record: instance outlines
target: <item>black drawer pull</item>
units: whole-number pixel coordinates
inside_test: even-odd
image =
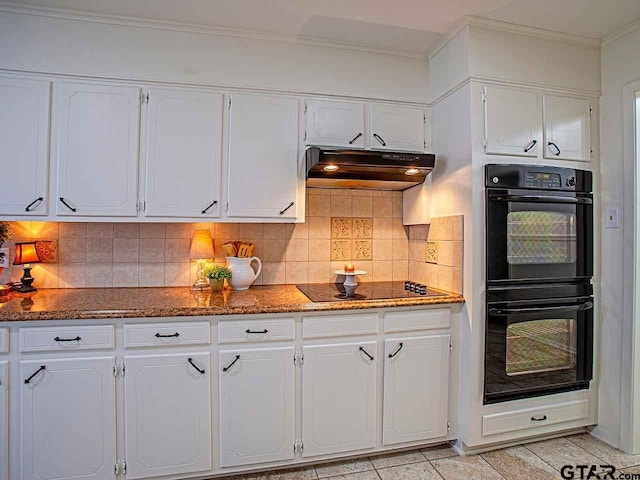
[[[60,202],[70,210],[73,212],[76,212],[77,210],[77,209],[68,204],[65,200],[64,197],[59,197]]]
[[[369,354],[363,347],[359,347],[359,351],[363,352],[369,359],[373,361],[374,359],[374,357]]]
[[[57,335],[54,339],[54,341],[59,342],[79,342],[81,339],[81,337],[79,336],[74,337],[76,338],[61,338],[58,336]]]
[[[382,146],[386,146],[386,143],[378,134],[374,133],[373,136]]]
[[[403,342],[400,342],[398,348],[392,353],[388,355],[389,358],[393,358],[402,350],[403,346]]]
[[[253,331],[249,329],[248,328],[245,332],[245,333],[250,334],[267,334],[269,330],[265,329],[261,331]]]
[[[553,146],[555,148],[556,152],[557,153],[553,153],[557,156],[560,156],[561,152],[561,151],[558,146],[554,143],[552,142],[548,142],[548,146]]]
[[[524,148],[524,152],[527,153],[537,144],[537,140],[533,140]]]
[[[192,358],[188,358],[188,361],[194,369],[196,369],[200,374],[204,374],[207,372],[203,369],[201,369],[194,363]]]
[[[215,201],[214,201],[204,209],[203,209],[201,213],[204,214],[206,214],[210,208],[211,208],[217,204],[219,202]]]
[[[24,380],[25,385],[26,384],[30,384],[31,381],[42,371],[46,370],[46,365],[41,365],[39,369],[32,374],[31,376]]]
[[[227,366],[223,368],[223,372],[227,372],[230,368],[232,368],[235,363],[240,359],[240,355],[236,355],[235,359],[228,365]]]
[[[543,417],[538,417],[532,416],[531,419],[532,422],[540,422],[548,420],[546,415],[541,416]]]
[[[26,212],[30,212],[32,208],[36,203],[41,202],[43,201],[43,197],[39,197],[36,199],[28,205],[25,209]]]
[[[350,145],[356,142],[362,135],[362,133],[360,132],[353,138],[348,142]]]
[[[289,205],[279,212],[280,215],[282,215],[293,206],[295,202],[291,202]]]
[[[180,336],[181,335],[177,332],[173,334],[164,334],[156,333],[155,336],[157,338],[176,338]]]

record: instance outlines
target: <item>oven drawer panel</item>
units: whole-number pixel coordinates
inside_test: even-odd
[[[240,321],[221,321],[218,325],[218,341],[220,344],[231,343],[257,343],[269,341],[295,340],[295,323],[294,318],[269,318],[271,319]]]
[[[538,428],[538,427],[579,420],[588,417],[588,400],[582,400],[546,406],[520,410],[511,412],[488,415],[483,416],[483,435],[485,436],[521,430]]]
[[[20,329],[20,352],[65,351],[107,349],[114,349],[114,325],[101,325],[99,326],[79,326],[57,327],[29,327]]]
[[[202,322],[185,322],[150,324],[129,324],[124,326],[124,348],[152,347],[190,345],[206,345],[210,344],[210,322],[206,321]]]
[[[378,314],[356,314],[354,315],[340,315],[308,316],[303,318],[303,339],[341,336],[348,336],[377,334],[378,330]]]
[[[450,309],[433,309],[431,310],[408,311],[402,312],[392,312],[384,314],[384,332],[389,333],[421,330],[442,329],[450,328]]]

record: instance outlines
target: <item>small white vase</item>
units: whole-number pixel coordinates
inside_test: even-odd
[[[262,263],[258,257],[245,258],[227,257],[227,264],[232,273],[232,276],[229,282],[233,290],[247,290],[254,282],[260,274],[262,267]],[[252,265],[255,261],[257,264],[257,268],[255,271]]]

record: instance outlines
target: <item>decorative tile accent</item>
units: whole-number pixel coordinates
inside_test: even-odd
[[[427,263],[438,264],[438,242],[434,241],[425,241],[425,251],[424,249],[425,256],[425,262]]]
[[[353,218],[353,239],[369,239],[373,238],[373,220],[370,218]]]
[[[331,240],[331,260],[337,260],[335,261],[346,260],[350,260],[352,251],[352,240]]]
[[[353,260],[372,260],[373,256],[373,240],[353,240]]]
[[[339,239],[342,238],[352,238],[352,218],[332,218],[331,223],[331,238]]]

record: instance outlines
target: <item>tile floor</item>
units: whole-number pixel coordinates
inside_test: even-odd
[[[480,454],[463,457],[457,456],[453,450],[446,445],[424,449],[317,465],[301,468],[228,477],[224,480],[548,480],[561,480],[560,469],[564,464],[613,465],[621,472],[640,474],[640,455],[628,455],[605,444],[587,434],[579,434]],[[576,479],[581,478],[576,471]]]

